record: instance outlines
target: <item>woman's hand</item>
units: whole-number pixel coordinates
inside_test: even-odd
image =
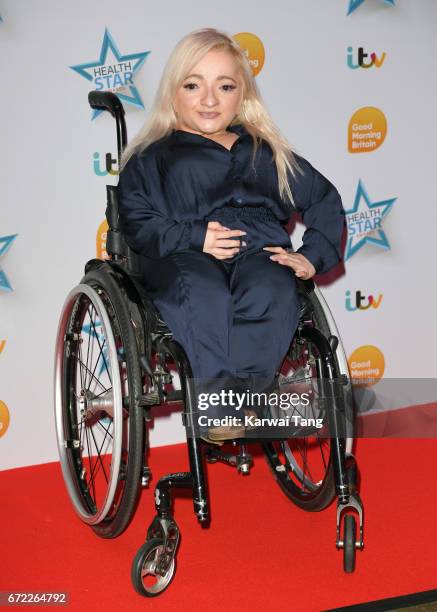
[[[314,265],[305,257],[299,253],[290,252],[282,247],[263,247],[263,250],[271,251],[275,254],[270,256],[271,260],[290,267],[294,270],[296,276],[304,280],[307,280],[313,277],[316,273]]]
[[[240,251],[240,242],[231,237],[247,235],[245,231],[239,230],[232,230],[222,225],[217,221],[210,221],[208,224],[203,248],[203,252],[209,253],[218,259],[224,259],[231,258]],[[245,241],[241,245],[246,246]]]

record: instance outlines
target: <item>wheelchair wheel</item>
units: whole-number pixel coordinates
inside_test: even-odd
[[[164,543],[163,539],[155,538],[148,541],[140,547],[133,561],[131,569],[131,581],[137,593],[146,597],[154,597],[160,594],[167,588],[174,577],[175,573],[175,558],[172,559],[168,568],[164,571],[160,570],[160,566],[166,559]]]
[[[343,568],[346,573],[351,573],[355,570],[356,548],[356,524],[355,517],[347,513],[344,517],[343,550]]]
[[[90,270],[69,294],[64,304],[57,334],[55,362],[55,409],[57,438],[64,480],[73,505],[81,520],[91,526],[98,536],[107,538],[116,537],[125,529],[134,511],[138,496],[144,456],[144,421],[142,411],[137,402],[142,392],[141,372],[138,362],[138,351],[125,296],[111,275],[103,269]]]
[[[307,511],[320,511],[329,505],[335,497],[335,487],[331,455],[331,439],[327,435],[326,428],[320,429],[312,428],[305,437],[292,437],[280,440],[270,440],[263,445],[266,458],[281,489],[295,504]],[[301,338],[296,334],[280,370],[279,381],[279,393],[286,390],[282,384],[284,380],[291,384],[295,392],[301,393],[308,392],[311,400],[307,407],[298,406],[289,413],[301,418],[323,418],[325,414],[323,402],[317,393],[318,385],[316,362],[319,355],[316,347],[310,342]],[[312,325],[328,338],[332,332],[323,308],[313,290],[303,296],[311,311]],[[350,396],[346,397],[350,390],[350,384],[344,388],[346,417],[349,431],[351,430],[352,417],[351,410],[352,402]],[[338,350],[334,354],[338,377],[344,370],[338,360]],[[305,319],[309,318],[307,313]]]

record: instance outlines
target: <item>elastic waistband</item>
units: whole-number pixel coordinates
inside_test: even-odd
[[[263,220],[280,222],[274,214],[269,208],[262,206],[236,206],[228,205],[228,206],[217,209],[208,214],[205,218],[205,220],[213,220],[219,218],[253,218]]]

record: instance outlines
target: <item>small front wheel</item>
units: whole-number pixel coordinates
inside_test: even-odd
[[[175,558],[172,559],[166,571],[162,569],[166,562],[166,555],[172,554],[165,550],[163,538],[155,538],[148,541],[140,547],[133,561],[131,571],[131,579],[136,592],[141,595],[147,597],[155,597],[164,591],[169,585],[175,574]]]
[[[348,513],[344,518],[344,535],[343,540],[344,544],[343,553],[343,562],[344,572],[351,573],[355,570],[356,547],[355,543],[356,539],[356,524],[355,517]]]

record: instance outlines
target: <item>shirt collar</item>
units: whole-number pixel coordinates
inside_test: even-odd
[[[227,128],[228,131],[230,131],[238,133],[239,135],[246,134],[247,134],[247,131],[244,125],[242,124],[236,124],[232,125],[229,125]]]
[[[233,125],[229,125],[226,129],[229,131],[236,133],[241,136],[248,133],[246,129],[243,124],[235,124]],[[189,138],[193,136],[201,136],[185,130],[178,130],[173,128],[170,134],[183,138],[184,136]]]

